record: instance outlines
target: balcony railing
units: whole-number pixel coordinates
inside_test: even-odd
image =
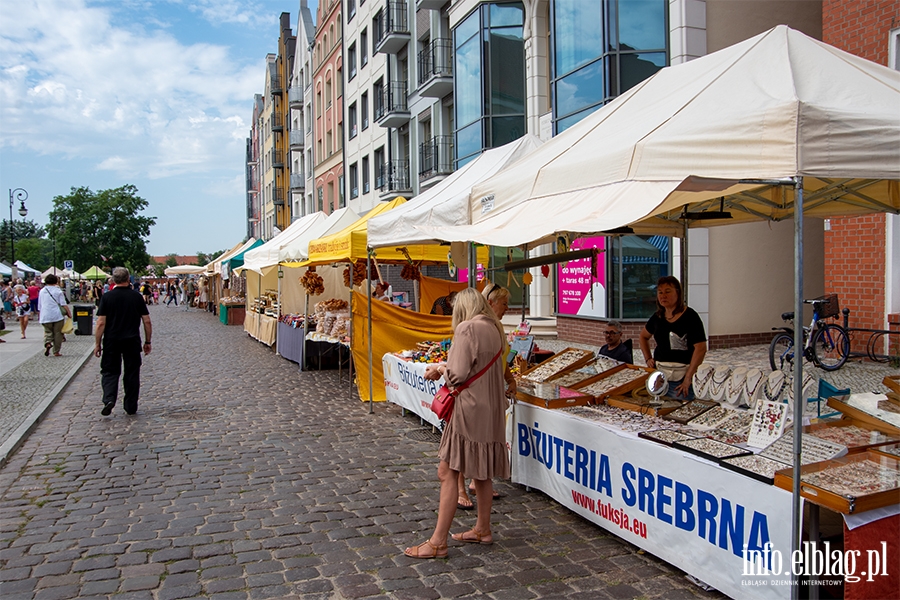
[[[289,136],[289,140],[290,146],[292,150],[303,150],[305,143],[305,135],[304,131],[300,130],[295,130],[291,129]]]
[[[385,3],[385,8],[378,12],[373,25],[375,40],[375,48],[377,52],[389,54],[396,54],[410,41],[410,34],[408,22],[408,10],[406,2],[391,0]]]
[[[279,75],[272,75],[271,80],[271,94],[282,94],[283,90],[281,78]]]
[[[273,131],[283,131],[284,125],[284,119],[282,114],[276,112],[271,115],[270,121],[271,127]]]
[[[279,169],[283,168],[285,162],[283,153],[277,149],[270,150],[270,158],[272,166]]]
[[[392,82],[381,89],[380,94],[376,94],[374,98],[374,114],[376,122],[383,127],[398,127],[410,119],[407,98],[406,82]]]
[[[289,105],[293,108],[298,108],[302,106],[304,97],[302,88],[295,86],[289,87],[288,95]]]
[[[408,160],[402,159],[397,159],[385,162],[381,166],[380,171],[376,180],[376,188],[382,191],[382,193],[392,193],[411,190],[410,180],[409,165]]]
[[[273,188],[273,204],[276,206],[283,206],[285,202],[285,198],[284,189],[280,187]]]
[[[452,89],[452,65],[453,51],[452,40],[439,38],[431,41],[418,55],[418,83],[420,87],[431,79],[436,78],[451,78],[451,91]]]
[[[453,136],[436,136],[420,145],[419,176],[423,180],[436,176],[449,174],[453,172]]]
[[[303,191],[305,188],[305,176],[301,173],[291,173],[290,178],[290,186],[292,191]]]

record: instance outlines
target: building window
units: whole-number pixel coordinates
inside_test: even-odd
[[[368,61],[368,49],[367,51],[368,42],[367,29],[364,28],[360,34],[359,51],[360,49],[360,68],[366,65]]]
[[[461,166],[488,148],[500,146],[519,138],[525,133],[525,56],[523,36],[524,8],[521,2],[498,4],[482,4],[454,29],[455,116],[455,168]]]
[[[336,78],[336,97],[340,98],[343,92],[343,88],[342,69],[338,68],[336,72],[337,77]]]
[[[332,135],[333,137],[332,131],[326,131],[326,157],[330,157],[333,152],[333,142]]]
[[[324,198],[323,189],[320,185],[317,189],[318,207],[318,211],[324,211]]]
[[[356,13],[356,0],[347,0],[348,23],[352,21]]]
[[[322,95],[320,91],[316,95],[316,114],[317,118],[321,118],[322,114]]]
[[[338,204],[337,208],[342,208],[346,206],[345,196],[344,189],[344,176],[339,174],[338,179]]]
[[[348,74],[348,80],[352,80],[356,75],[356,44],[354,43],[348,47],[347,62],[349,67]]]
[[[352,103],[348,109],[348,116],[349,126],[348,131],[349,139],[355,138],[357,134],[357,107],[356,103]]]
[[[379,190],[384,189],[385,183],[384,147],[375,149],[373,157],[374,161],[373,167],[375,171],[375,188]]]
[[[362,158],[362,193],[365,194],[369,193],[370,189],[369,159],[368,154]]]
[[[326,102],[325,108],[328,109],[332,106],[332,87],[331,78],[327,78],[325,85],[325,104]]]
[[[900,28],[894,28],[889,33],[888,64],[889,68],[896,70],[900,70]]]
[[[349,173],[350,199],[354,199],[358,197],[359,193],[358,184],[358,167],[357,163],[352,163],[349,168]]]
[[[553,111],[554,134],[559,133],[576,123],[613,98],[649,77],[668,64],[667,41],[667,2],[663,0],[607,0],[601,3],[582,3],[571,0],[553,0],[551,4],[552,19],[555,29],[551,34]]]
[[[361,129],[364,130],[368,128],[369,124],[369,113],[368,92],[362,93],[360,98],[361,122]]]

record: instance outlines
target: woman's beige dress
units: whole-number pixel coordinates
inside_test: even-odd
[[[447,462],[452,470],[460,471],[468,478],[481,480],[510,477],[510,466],[505,437],[505,413],[508,403],[505,394],[504,368],[501,356],[484,374],[458,395],[450,421],[444,430],[439,451],[439,459]],[[488,317],[480,315],[458,325],[449,354],[445,378],[449,386],[457,387],[485,367],[501,349],[502,341],[496,326]]]

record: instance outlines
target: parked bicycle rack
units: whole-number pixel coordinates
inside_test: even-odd
[[[846,331],[851,334],[851,351],[849,355],[851,358],[858,357],[866,357],[876,362],[887,363],[893,356],[882,354],[877,354],[876,349],[883,346],[883,340],[884,336],[896,336],[897,344],[900,345],[900,331],[883,330],[863,328],[853,328],[849,327],[849,319],[850,309],[842,308],[843,320],[843,326]],[[853,352],[852,335],[855,331],[870,334],[866,343],[866,352]],[[889,348],[893,347],[893,343],[889,343]],[[889,342],[893,339],[889,337]]]

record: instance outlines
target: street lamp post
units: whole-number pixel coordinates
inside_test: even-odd
[[[20,207],[18,212],[23,218],[27,215],[28,211],[24,203],[28,196],[28,192],[22,188],[9,189],[9,204],[10,208],[9,233],[11,258],[12,278],[14,281],[17,276],[17,271],[15,255],[13,223],[13,208],[16,201],[20,202]]]

